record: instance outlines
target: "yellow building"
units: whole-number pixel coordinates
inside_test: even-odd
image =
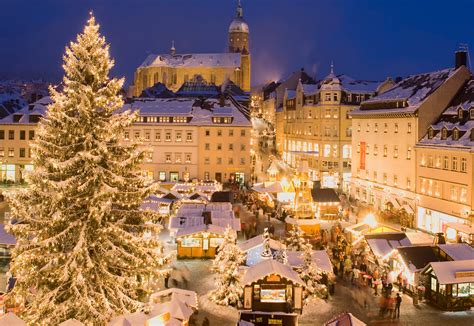
[[[281,148],[283,160],[291,166],[295,167],[298,162],[303,159],[309,162],[310,175],[312,180],[321,180],[322,187],[348,189],[351,169],[352,144],[351,146],[352,124],[349,113],[360,104],[360,102],[373,96],[387,85],[391,85],[391,81],[382,82],[376,82],[355,80],[345,75],[335,75],[331,66],[331,73],[322,81],[318,84],[306,84],[299,82],[295,91],[286,90],[283,105],[283,121],[277,118],[277,128],[283,126],[283,130],[277,130],[277,148]]]
[[[250,179],[250,145],[251,123],[247,110],[230,96],[221,99],[211,98],[205,100],[193,98],[137,99],[125,105],[124,109],[139,110],[139,120],[130,128],[125,131],[122,139],[124,143],[139,143],[141,148],[148,151],[148,156],[142,165],[143,173],[154,180],[171,181],[199,179],[204,180],[216,180],[220,182],[233,181],[245,182]],[[18,183],[24,179],[24,173],[33,169],[29,144],[34,137],[37,124],[45,112],[46,106],[51,101],[48,96],[26,107],[18,112],[0,120],[0,180]]]
[[[385,92],[363,102],[359,108],[351,112],[352,120],[352,147],[355,152],[352,156],[352,173],[350,189],[351,195],[363,203],[370,205],[378,210],[391,209],[403,209],[408,213],[413,215],[416,210],[416,163],[415,146],[418,141],[425,133],[429,125],[435,122],[443,111],[462,87],[469,77],[470,72],[462,66],[456,69],[449,69],[407,77]]]
[[[416,146],[416,158],[418,201],[416,224],[418,228],[432,233],[445,232],[449,240],[457,240],[458,235],[466,241],[474,241],[474,228],[472,224],[474,220],[474,196],[473,189],[474,177],[473,173],[474,161],[474,80],[471,78],[456,96],[436,122],[428,127],[426,133]]]
[[[227,80],[231,80],[244,91],[250,91],[251,61],[249,49],[249,28],[243,17],[243,13],[241,5],[239,0],[238,4],[236,17],[231,22],[228,33],[229,51],[225,53],[191,54],[178,54],[173,41],[169,54],[153,54],[148,56],[135,72],[134,87],[134,96],[139,97],[143,90],[160,82],[173,91],[177,91],[181,86],[185,82],[192,79],[196,76],[200,76],[205,80],[216,85],[221,85]]]

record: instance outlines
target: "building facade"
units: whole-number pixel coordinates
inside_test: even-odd
[[[138,97],[142,94],[143,90],[160,82],[173,91],[177,91],[183,83],[194,78],[199,75],[205,80],[213,84],[218,85],[224,84],[227,80],[231,80],[244,91],[250,91],[251,61],[249,49],[249,28],[243,17],[243,11],[239,0],[236,15],[229,26],[228,35],[228,53],[190,54],[178,54],[173,41],[169,54],[151,54],[145,60],[137,69],[135,73],[134,84],[134,96]]]
[[[294,167],[303,159],[308,161],[311,180],[320,180],[323,187],[339,188],[347,190],[349,183],[351,168],[352,146],[351,142],[352,130],[352,124],[349,113],[359,105],[364,100],[373,96],[388,83],[355,80],[345,75],[336,76],[331,67],[331,72],[324,80],[317,84],[304,84],[300,81],[295,91],[286,90],[283,105],[283,130],[279,131],[281,136],[277,141],[282,149],[282,156],[285,162]]]
[[[408,77],[398,82],[395,86],[379,95],[363,102],[358,109],[352,111],[352,146],[355,152],[352,157],[352,174],[350,186],[350,192],[353,197],[377,210],[393,209],[404,209],[407,213],[414,215],[416,211],[417,201],[416,161],[415,146],[419,140],[425,133],[429,125],[435,122],[469,77],[470,73],[465,67],[454,68]]]
[[[124,132],[122,139],[123,144],[139,143],[139,148],[147,152],[146,158],[142,165],[143,174],[156,181],[172,181],[197,179],[204,180],[216,180],[220,182],[234,181],[245,182],[250,179],[250,146],[251,122],[246,108],[229,96],[221,99],[210,98],[206,100],[194,98],[138,99],[124,105],[124,109],[128,109],[139,112],[138,120]],[[37,125],[51,100],[46,97],[1,120],[0,121],[0,172],[1,180],[16,183],[23,181],[25,173],[32,170],[30,143],[34,138]]]
[[[424,136],[416,145],[416,158],[418,201],[416,224],[417,228],[433,233],[444,232],[450,240],[456,240],[457,236],[468,236],[469,230],[473,233],[472,223],[474,219],[474,199],[473,189],[474,177],[473,173],[474,161],[474,79],[470,79],[445,110],[437,121],[428,127]]]

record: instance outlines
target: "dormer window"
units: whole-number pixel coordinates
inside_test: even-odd
[[[459,108],[458,111],[458,118],[461,119],[463,118],[463,112],[462,108]]]
[[[472,130],[471,128],[470,140],[473,141],[474,141],[474,127]]]
[[[446,140],[448,132],[446,128],[442,128],[441,133],[441,138],[442,140]]]
[[[428,138],[431,139],[434,137],[434,130],[433,128],[429,128],[428,133]]]
[[[454,129],[453,131],[453,135],[452,136],[453,140],[458,140],[459,138],[459,131],[458,129]]]
[[[471,107],[470,110],[470,119],[473,120],[474,120],[474,107]]]

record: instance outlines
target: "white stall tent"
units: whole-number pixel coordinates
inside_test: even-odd
[[[25,322],[13,313],[11,312],[8,313],[0,318],[0,326],[25,326],[27,325],[26,322]]]

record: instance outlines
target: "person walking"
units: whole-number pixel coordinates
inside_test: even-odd
[[[400,308],[402,300],[400,293],[397,293],[396,297],[395,301],[396,300],[395,308],[394,317],[395,318],[399,319],[400,317]]]

